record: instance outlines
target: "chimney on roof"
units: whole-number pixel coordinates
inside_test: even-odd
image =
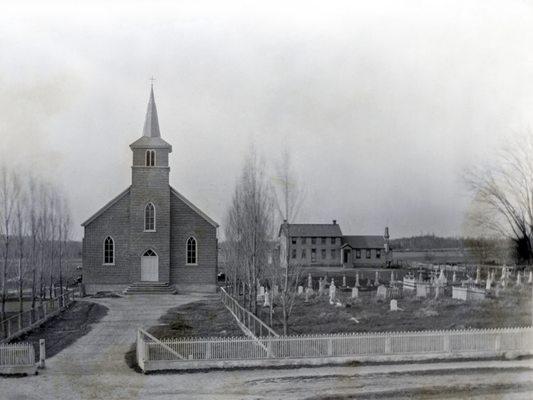
[[[385,227],[385,231],[384,238],[388,240],[390,238],[389,233],[389,228],[387,227]]]
[[[337,224],[337,220],[333,219],[335,220],[332,220],[332,224],[335,225]]]
[[[283,222],[285,225],[287,223],[287,219],[284,219]]]

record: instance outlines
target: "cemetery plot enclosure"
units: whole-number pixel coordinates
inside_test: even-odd
[[[137,341],[137,358],[138,364],[144,372],[160,370],[180,370],[213,368],[297,365],[315,365],[356,361],[391,361],[483,357],[495,357],[510,353],[516,355],[533,355],[533,328],[514,328],[479,330],[377,333],[272,337],[259,338],[259,342],[246,337],[230,338],[199,338],[159,340],[139,329]]]

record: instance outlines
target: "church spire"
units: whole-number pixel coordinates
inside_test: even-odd
[[[158,119],[157,110],[154,98],[153,85],[152,81],[150,95],[143,131],[143,136],[150,137],[160,137],[160,133]]]

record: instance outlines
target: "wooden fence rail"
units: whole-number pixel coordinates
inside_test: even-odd
[[[137,351],[143,354],[143,370],[151,370],[152,366],[156,369],[160,369],[163,362],[168,362],[167,369],[180,364],[179,369],[184,369],[189,362],[192,368],[197,368],[198,361],[203,361],[206,367],[205,361],[283,360],[320,359],[367,356],[418,356],[445,355],[449,357],[469,355],[497,355],[509,352],[514,352],[531,354],[533,350],[533,327],[491,329],[405,332],[367,333],[297,336],[272,336],[260,338],[261,346],[253,339],[246,337],[222,338],[199,338],[148,340],[138,337]],[[183,358],[176,357],[174,353],[180,354]]]
[[[235,318],[243,331],[247,336],[251,336],[255,338],[268,337],[278,337],[279,335],[271,328],[260,319],[240,305],[238,301],[228,294],[224,288],[220,288],[221,298],[222,302]]]
[[[56,315],[70,305],[74,300],[74,290],[68,290],[63,295],[50,299],[45,300],[41,303],[39,302],[34,310],[28,310],[1,321],[0,322],[0,343],[8,342],[40,325],[50,318]]]

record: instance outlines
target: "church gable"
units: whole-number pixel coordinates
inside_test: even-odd
[[[173,188],[171,186],[171,194],[181,201],[183,203],[193,211],[200,217],[207,222],[216,229],[220,226],[202,211],[191,202]]]
[[[86,227],[102,215],[106,213],[106,211],[113,207],[114,205],[124,198],[124,197],[129,196],[130,192],[131,186],[130,186],[109,202],[94,214],[87,220],[81,224],[84,227]]]

